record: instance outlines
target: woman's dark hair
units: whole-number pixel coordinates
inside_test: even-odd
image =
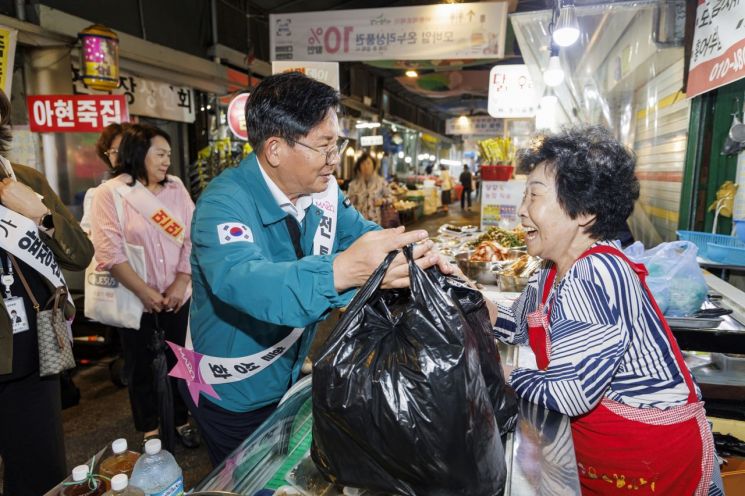
[[[4,91],[0,90],[0,153],[5,153],[10,149],[10,145],[12,141],[12,135],[10,126],[11,112],[11,105],[9,100]]]
[[[170,136],[164,131],[154,126],[143,124],[130,124],[123,130],[123,134],[119,149],[119,165],[113,172],[114,176],[126,173],[132,175],[132,181],[129,186],[134,186],[136,179],[143,180],[146,185],[148,184],[147,173],[145,165],[145,158],[151,146],[151,140],[157,136],[164,138],[170,145],[171,141]],[[158,184],[164,185],[167,181],[167,177]]]
[[[355,178],[358,174],[362,164],[365,160],[369,159],[373,162],[374,172],[377,168],[377,163],[373,156],[367,151],[363,151],[363,153],[359,156],[355,162],[353,169],[353,174]]]
[[[251,94],[247,102],[245,112],[249,143],[257,152],[261,150],[266,140],[272,136],[280,137],[293,142],[306,135],[325,118],[329,109],[336,109],[340,102],[339,93],[330,86],[297,72],[289,72],[266,77]]]
[[[111,170],[115,168],[107,154],[108,150],[111,148],[111,144],[118,135],[123,134],[124,130],[131,124],[125,123],[112,123],[105,127],[96,143],[96,153],[101,160],[108,165]]]
[[[598,126],[566,128],[561,133],[535,137],[530,146],[518,152],[518,171],[528,173],[544,162],[547,170],[554,174],[559,205],[572,220],[581,214],[595,215],[595,221],[584,229],[593,239],[604,240],[614,239],[633,211],[634,203],[639,197],[639,183],[635,173],[636,159],[634,153],[619,142],[605,128]]]

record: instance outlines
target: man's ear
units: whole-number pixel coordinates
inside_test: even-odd
[[[271,137],[265,141],[262,149],[261,154],[267,164],[274,168],[278,168],[282,160],[284,141],[277,137]]]

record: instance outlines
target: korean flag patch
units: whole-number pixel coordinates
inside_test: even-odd
[[[217,227],[218,237],[221,245],[237,242],[248,242],[253,243],[254,241],[252,232],[249,227],[239,223],[231,222],[219,224]]]

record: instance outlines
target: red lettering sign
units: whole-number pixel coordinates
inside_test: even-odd
[[[99,132],[105,127],[112,123],[129,122],[128,108],[125,95],[34,95],[27,97],[30,130],[34,132]]]

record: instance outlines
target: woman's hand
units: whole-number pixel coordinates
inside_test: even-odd
[[[30,187],[6,177],[0,183],[0,202],[7,208],[32,220],[38,225],[41,217],[49,211],[40,198]]]
[[[178,273],[176,278],[170,286],[166,290],[163,296],[164,300],[164,309],[167,311],[179,312],[185,301],[184,297],[191,277],[188,274]]]
[[[165,298],[156,290],[149,286],[145,286],[136,294],[142,302],[144,306],[144,310],[149,313],[157,313],[162,311],[165,307]]]

